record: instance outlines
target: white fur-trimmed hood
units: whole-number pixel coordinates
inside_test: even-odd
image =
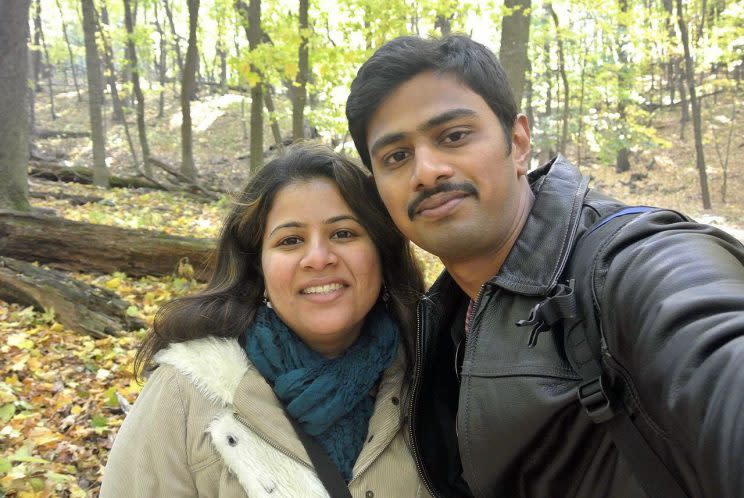
[[[239,421],[234,402],[238,387],[251,366],[245,352],[236,339],[227,339],[208,337],[170,345],[155,356],[155,361],[161,365],[169,365],[185,376],[196,388],[198,392],[219,407],[216,415],[204,430],[210,435],[213,445],[222,458],[224,463],[237,478],[248,497],[286,498],[299,497],[327,498],[328,494],[316,474],[311,468],[288,456],[269,442],[265,436],[257,433],[245,423]]]
[[[210,336],[185,342],[171,344],[165,349],[157,353],[154,359],[159,365],[170,365],[187,377],[210,401],[226,406],[231,405],[238,385],[249,368],[249,362],[246,354],[236,339],[219,338]]]

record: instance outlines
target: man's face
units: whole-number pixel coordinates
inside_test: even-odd
[[[519,116],[511,132],[512,150],[510,155],[503,128],[497,117],[481,96],[471,90],[452,75],[429,72],[423,72],[404,83],[386,97],[368,122],[367,139],[375,182],[381,197],[396,224],[407,237],[422,248],[442,258],[446,262],[481,257],[497,251],[507,242],[516,222],[521,197],[528,195],[525,177],[529,152],[529,130],[525,117]]]

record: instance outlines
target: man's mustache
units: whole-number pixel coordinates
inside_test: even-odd
[[[454,191],[458,191],[473,196],[477,199],[478,195],[477,189],[471,183],[441,183],[432,188],[421,191],[415,199],[409,204],[407,212],[409,219],[413,220],[419,205],[428,198],[439,193]]]

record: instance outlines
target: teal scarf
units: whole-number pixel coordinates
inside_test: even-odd
[[[377,304],[368,315],[359,337],[351,347],[338,357],[329,359],[309,348],[285,325],[272,309],[260,305],[254,322],[246,334],[246,351],[251,361],[272,386],[275,393],[285,406],[288,412],[308,434],[315,438],[326,451],[347,482],[351,480],[353,466],[362,448],[374,406],[374,400],[370,393],[384,370],[391,365],[396,353],[398,340],[398,328],[383,305]]]

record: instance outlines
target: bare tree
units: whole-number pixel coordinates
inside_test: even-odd
[[[181,135],[181,149],[182,153],[181,170],[182,174],[192,180],[196,180],[197,172],[193,156],[192,124],[190,110],[190,103],[196,83],[196,67],[198,58],[197,43],[198,12],[201,0],[188,0],[189,22],[189,34],[186,58],[183,65],[181,94],[180,98],[182,114]]]
[[[152,169],[150,163],[150,151],[147,136],[145,120],[145,108],[144,95],[140,84],[139,73],[139,68],[136,47],[134,43],[133,35],[134,27],[130,0],[124,0],[125,20],[125,24],[128,35],[127,42],[127,49],[134,94],[136,97],[136,110],[138,133],[142,153],[144,172],[147,177],[152,177]]]
[[[55,0],[59,12],[64,38],[68,52],[69,58],[73,79],[74,84],[78,98],[78,102],[82,102],[82,98],[79,87],[77,76],[76,65],[75,63],[71,45],[67,31],[67,26],[64,20],[62,7],[59,0]]]
[[[517,106],[521,107],[522,98],[525,81],[525,73],[528,63],[528,56],[527,52],[529,37],[531,0],[505,0],[504,5],[508,12],[502,19],[501,32],[501,41],[499,53],[499,58],[506,72],[509,83],[512,89]]]
[[[250,68],[251,73],[258,75],[258,81],[252,85],[250,91],[251,99],[250,132],[250,171],[256,171],[261,167],[263,160],[263,90],[262,73],[252,64]],[[261,12],[261,0],[251,0],[247,6],[242,1],[238,0],[236,6],[241,17],[251,51],[255,50],[262,43]]]
[[[108,11],[105,3],[101,7],[101,15],[96,17],[97,23],[97,28],[100,34],[103,47],[103,59],[106,69],[106,76],[110,92],[113,110],[113,122],[123,122],[128,135],[128,127],[126,123],[122,101],[119,95],[116,79],[116,69],[114,63],[114,58],[112,44],[108,37],[106,29],[109,25]]]
[[[563,41],[557,14],[553,8],[552,3],[548,3],[546,7],[553,20],[555,29],[558,49],[558,58],[559,70],[561,77],[563,88],[563,107],[561,133],[558,147],[558,151],[565,155],[565,148],[566,150],[568,131],[568,123],[570,96],[570,91],[568,79],[565,66],[565,61]]]
[[[694,64],[691,54],[687,26],[684,16],[681,0],[676,0],[677,15],[681,39],[684,51],[685,67],[685,72],[689,93],[689,98],[692,109],[692,113],[696,156],[696,164],[698,171],[703,205],[704,209],[710,209],[711,205],[703,147],[701,113],[700,103],[697,99],[694,76]]]
[[[300,43],[298,53],[298,62],[299,68],[295,82],[292,116],[293,138],[296,140],[304,137],[304,110],[307,99],[307,83],[310,75],[308,41],[308,18],[309,0],[299,0],[299,25]]]
[[[3,48],[0,52],[0,208],[30,211],[26,170],[29,151],[28,143],[29,127],[29,115],[27,107],[29,58],[28,54],[29,20],[30,0],[1,0],[0,5],[3,14],[0,18],[0,44]]]
[[[86,57],[89,109],[93,156],[94,185],[109,187],[109,172],[105,162],[105,137],[102,113],[103,95],[103,77],[101,71],[101,66],[96,41],[96,15],[93,0],[81,0]]]
[[[45,40],[41,16],[41,1],[37,0],[36,4],[34,24],[35,25],[36,35],[41,46],[40,47],[44,57],[43,67],[42,71],[46,77],[50,102],[50,112],[52,120],[56,120],[57,116],[55,110],[54,92],[53,85],[52,74],[53,68],[51,64],[48,51]]]

